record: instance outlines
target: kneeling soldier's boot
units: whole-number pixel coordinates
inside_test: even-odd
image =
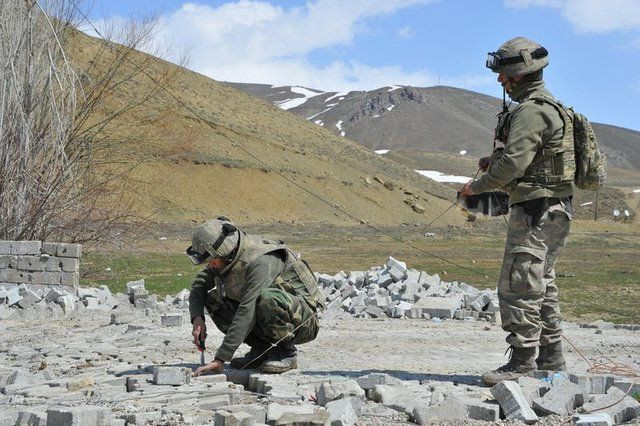
[[[253,368],[259,368],[264,362],[268,356],[271,351],[277,351],[277,347],[268,352],[264,353],[270,346],[256,346],[251,348],[249,352],[243,356],[232,359],[230,363],[230,367],[234,369]]]
[[[261,369],[263,373],[279,374],[297,368],[297,350],[292,341],[288,342],[281,342],[277,347],[270,351],[268,359],[263,363]]]
[[[509,362],[495,370],[487,372],[482,375],[482,380],[485,385],[492,386],[502,381],[509,380],[516,380],[520,377],[527,376],[531,376],[536,369],[535,357],[536,349],[535,347],[527,348],[521,348],[510,346],[511,354]]]
[[[566,363],[562,351],[562,345],[560,341],[539,347],[539,354],[536,360],[536,363],[539,370],[562,371],[566,371]]]

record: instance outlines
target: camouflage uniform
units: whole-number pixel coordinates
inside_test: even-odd
[[[558,342],[561,335],[561,318],[558,301],[558,291],[555,281],[555,266],[560,249],[565,245],[570,226],[572,185],[570,181],[560,179],[557,184],[549,184],[536,179],[542,167],[541,152],[555,148],[561,149],[565,138],[563,117],[552,103],[540,100],[547,99],[553,102],[553,96],[545,90],[543,81],[522,82],[509,96],[520,103],[512,112],[507,124],[509,128],[504,150],[486,173],[470,186],[475,194],[503,187],[509,192],[511,208],[505,251],[498,286],[498,292],[503,329],[510,333],[506,341],[514,347],[531,347]]]
[[[237,254],[228,266],[220,272],[208,266],[199,273],[192,286],[190,297],[190,312],[192,320],[198,316],[204,317],[205,307],[220,331],[226,334],[215,356],[224,361],[230,361],[240,344],[244,342],[253,347],[265,347],[282,339],[296,343],[306,343],[316,338],[319,326],[315,312],[322,307],[315,277],[305,263],[297,258],[282,242],[263,239],[240,231],[239,245]],[[301,328],[292,331],[301,324]]]

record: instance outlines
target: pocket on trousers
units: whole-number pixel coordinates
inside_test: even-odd
[[[510,252],[513,258],[509,274],[509,284],[511,292],[515,293],[534,292],[542,292],[544,288],[543,278],[544,278],[545,255],[541,250],[533,249],[528,247],[516,246]]]

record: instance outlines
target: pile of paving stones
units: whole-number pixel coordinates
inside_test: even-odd
[[[443,281],[438,274],[430,275],[424,271],[408,269],[405,263],[389,257],[384,266],[376,266],[367,271],[340,272],[335,275],[315,274],[326,298],[328,311],[341,309],[356,317],[375,318],[385,317],[396,318],[419,318],[434,319],[484,320],[500,323],[500,315],[496,290],[481,290],[464,283]]]

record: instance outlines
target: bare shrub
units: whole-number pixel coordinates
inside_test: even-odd
[[[162,85],[170,85],[181,68],[165,66],[161,72],[155,56],[138,52],[152,37],[157,18],[131,20],[118,28],[112,27],[106,34],[119,42],[107,42],[82,35],[75,29],[82,17],[71,0],[3,0],[0,4],[0,239],[52,239],[81,242],[120,241],[133,230],[140,230],[146,219],[134,208],[138,195],[134,191],[133,170],[151,157],[154,148],[165,135],[160,135],[147,105],[151,103],[158,109],[166,103],[159,95]],[[158,84],[148,81],[151,75]]]

